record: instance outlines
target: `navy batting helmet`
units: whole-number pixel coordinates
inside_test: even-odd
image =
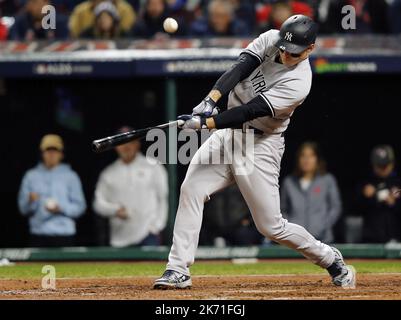
[[[302,52],[307,49],[309,45],[315,43],[316,38],[317,34],[318,26],[312,19],[306,16],[302,15],[293,15],[286,20],[282,25],[280,29],[280,39],[276,42],[275,46],[278,48],[291,53],[298,54]]]

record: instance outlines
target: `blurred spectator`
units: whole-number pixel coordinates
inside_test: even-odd
[[[168,181],[166,169],[161,164],[151,164],[148,160],[140,151],[140,142],[138,140],[116,147],[119,158],[101,172],[95,191],[94,208],[97,213],[110,219],[111,231],[111,246],[116,247],[123,247],[135,245],[160,245],[160,234],[166,225],[168,209]],[[118,132],[126,132],[133,129],[128,127],[123,127]]]
[[[390,31],[397,34],[401,33],[401,0],[391,0],[389,4],[389,17]]]
[[[401,185],[401,181],[395,171],[395,156],[392,147],[388,145],[380,145],[373,149],[371,155],[371,162],[373,170],[371,177],[361,184],[359,191],[360,209],[363,215],[363,241],[369,243],[385,243],[392,240],[401,240],[401,199],[400,195]]]
[[[77,37],[83,32],[89,28],[94,26],[96,18],[95,16],[94,9],[102,0],[88,0],[81,3],[75,7],[70,17],[69,22],[69,26],[70,32],[72,37]],[[135,22],[136,16],[135,12],[129,3],[124,0],[109,0],[114,4],[117,9],[120,20],[121,31],[124,33],[129,33],[132,27]]]
[[[312,7],[308,4],[300,1],[282,0],[275,0],[272,4],[268,4],[257,6],[256,14],[256,18],[259,31],[261,33],[271,29],[280,29],[283,22],[289,17],[293,15],[300,14],[308,16],[312,18],[314,16]]]
[[[75,6],[84,1],[82,0],[52,0],[52,3],[55,7],[57,11],[57,13],[61,13],[60,12],[64,14],[69,15]]]
[[[18,12],[21,7],[22,7],[25,0],[0,0],[0,14],[4,16],[15,16]]]
[[[103,1],[98,4],[94,9],[95,21],[94,25],[82,32],[79,36],[79,38],[96,39],[115,39],[121,37],[125,35],[121,30],[120,25],[120,17],[118,13],[117,9],[112,2],[107,1]]]
[[[175,18],[180,24],[180,28],[182,24],[187,30],[187,26],[191,24],[198,16],[201,16],[201,10],[202,0],[166,0],[167,5],[169,13],[169,16]]]
[[[210,201],[205,204],[204,219],[204,227],[201,232],[200,241],[201,245],[213,245],[220,246],[225,245],[242,246],[262,244],[263,236],[257,230],[245,201],[236,185],[233,185],[213,195]]]
[[[166,0],[147,0],[145,4],[144,10],[139,19],[133,30],[133,35],[137,37],[146,38],[150,38],[154,36],[159,33],[164,33],[163,23],[166,18],[170,16],[169,11]],[[185,25],[182,21],[178,21],[179,27],[175,35],[181,35],[185,33]]]
[[[256,18],[255,20],[256,15],[255,0],[230,0],[230,1],[234,7],[236,19],[237,18],[245,22],[249,29],[249,30],[253,31],[256,25]]]
[[[166,0],[165,3],[167,8],[171,15],[169,16],[174,16],[174,18],[179,17],[181,17],[181,15],[185,15],[186,10],[187,0]]]
[[[135,12],[139,12],[143,3],[144,0],[127,0],[127,1],[133,8]]]
[[[168,6],[171,11],[175,11],[180,10],[186,6],[187,0],[166,0],[166,2]]]
[[[0,21],[0,41],[7,40],[8,32],[8,31],[7,27],[3,24],[1,20]]]
[[[194,21],[202,17],[205,11],[207,10],[206,5],[207,0],[188,0],[185,7],[187,12],[192,20],[191,21],[187,20],[186,21],[191,23]]]
[[[43,137],[40,144],[40,148],[42,155],[42,162],[25,174],[19,191],[18,200],[19,209],[23,215],[29,217],[31,239],[30,244],[33,247],[49,247],[70,246],[74,245],[74,237],[76,233],[76,227],[74,219],[76,219],[82,215],[86,208],[86,203],[84,197],[80,180],[77,174],[66,164],[62,164],[64,146],[61,137],[57,135],[50,134]]]
[[[235,16],[235,9],[230,1],[226,0],[212,0],[208,6],[208,18],[203,17],[195,21],[191,26],[190,34],[194,36],[199,36],[203,37],[212,36],[246,36],[250,34],[250,31],[246,23],[242,21]]]
[[[306,142],[299,147],[296,156],[296,167],[294,173],[284,179],[281,191],[281,208],[284,215],[288,218],[290,222],[298,224],[306,228],[318,239],[326,243],[330,243],[334,241],[332,229],[340,216],[342,207],[341,200],[335,177],[326,171],[325,161],[320,154],[317,144],[313,142]]]
[[[388,18],[388,6],[386,0],[325,0],[320,3],[318,10],[318,20],[320,25],[319,32],[322,33],[357,33],[361,34],[366,33],[389,33]],[[347,5],[351,5],[355,8],[356,20],[356,30],[346,30],[342,28],[342,20],[346,15],[341,13],[342,8]]]
[[[9,39],[14,40],[20,40],[31,41],[41,39],[64,39],[68,37],[67,19],[64,15],[57,13],[56,16],[56,29],[44,29],[42,26],[42,20],[44,16],[42,13],[42,8],[47,5],[51,4],[51,1],[47,0],[27,0],[22,12],[15,17],[15,22],[9,31]]]

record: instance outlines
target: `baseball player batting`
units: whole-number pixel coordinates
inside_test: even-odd
[[[191,287],[192,283],[189,268],[194,262],[202,220],[204,204],[212,194],[234,183],[237,184],[250,210],[257,228],[265,237],[297,251],[315,264],[327,270],[332,279],[332,284],[345,288],[355,288],[356,280],[355,268],[346,264],[339,250],[320,242],[301,226],[289,222],[281,216],[279,196],[279,179],[280,165],[285,146],[284,134],[294,110],[305,100],[311,88],[312,74],[308,57],[314,48],[317,31],[317,24],[304,15],[294,15],[287,19],[279,30],[269,30],[258,37],[241,53],[237,62],[220,77],[206,98],[193,109],[192,115],[184,115],[177,117],[185,121],[181,128],[186,129],[217,129],[195,154],[189,166],[181,191],[174,229],[173,243],[164,275],[154,282],[154,289],[181,288]],[[253,171],[243,176],[236,174],[236,164],[204,164],[203,160],[217,153],[222,153],[224,146],[232,143],[233,133],[238,128],[242,128],[241,134],[246,135],[252,130],[254,136]],[[218,113],[215,102],[229,92],[227,112]],[[221,148],[215,148],[220,144]]]

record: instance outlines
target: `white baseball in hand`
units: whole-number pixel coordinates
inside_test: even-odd
[[[57,208],[58,204],[56,200],[51,198],[49,198],[48,200],[47,198],[46,204],[46,208],[49,210],[55,210]]]
[[[168,33],[172,33],[176,32],[178,28],[178,24],[176,20],[173,18],[169,17],[164,20],[163,25],[164,30]]]

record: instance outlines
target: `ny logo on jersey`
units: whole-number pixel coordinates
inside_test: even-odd
[[[293,34],[289,32],[286,32],[284,39],[291,42],[292,40],[292,38]]]

